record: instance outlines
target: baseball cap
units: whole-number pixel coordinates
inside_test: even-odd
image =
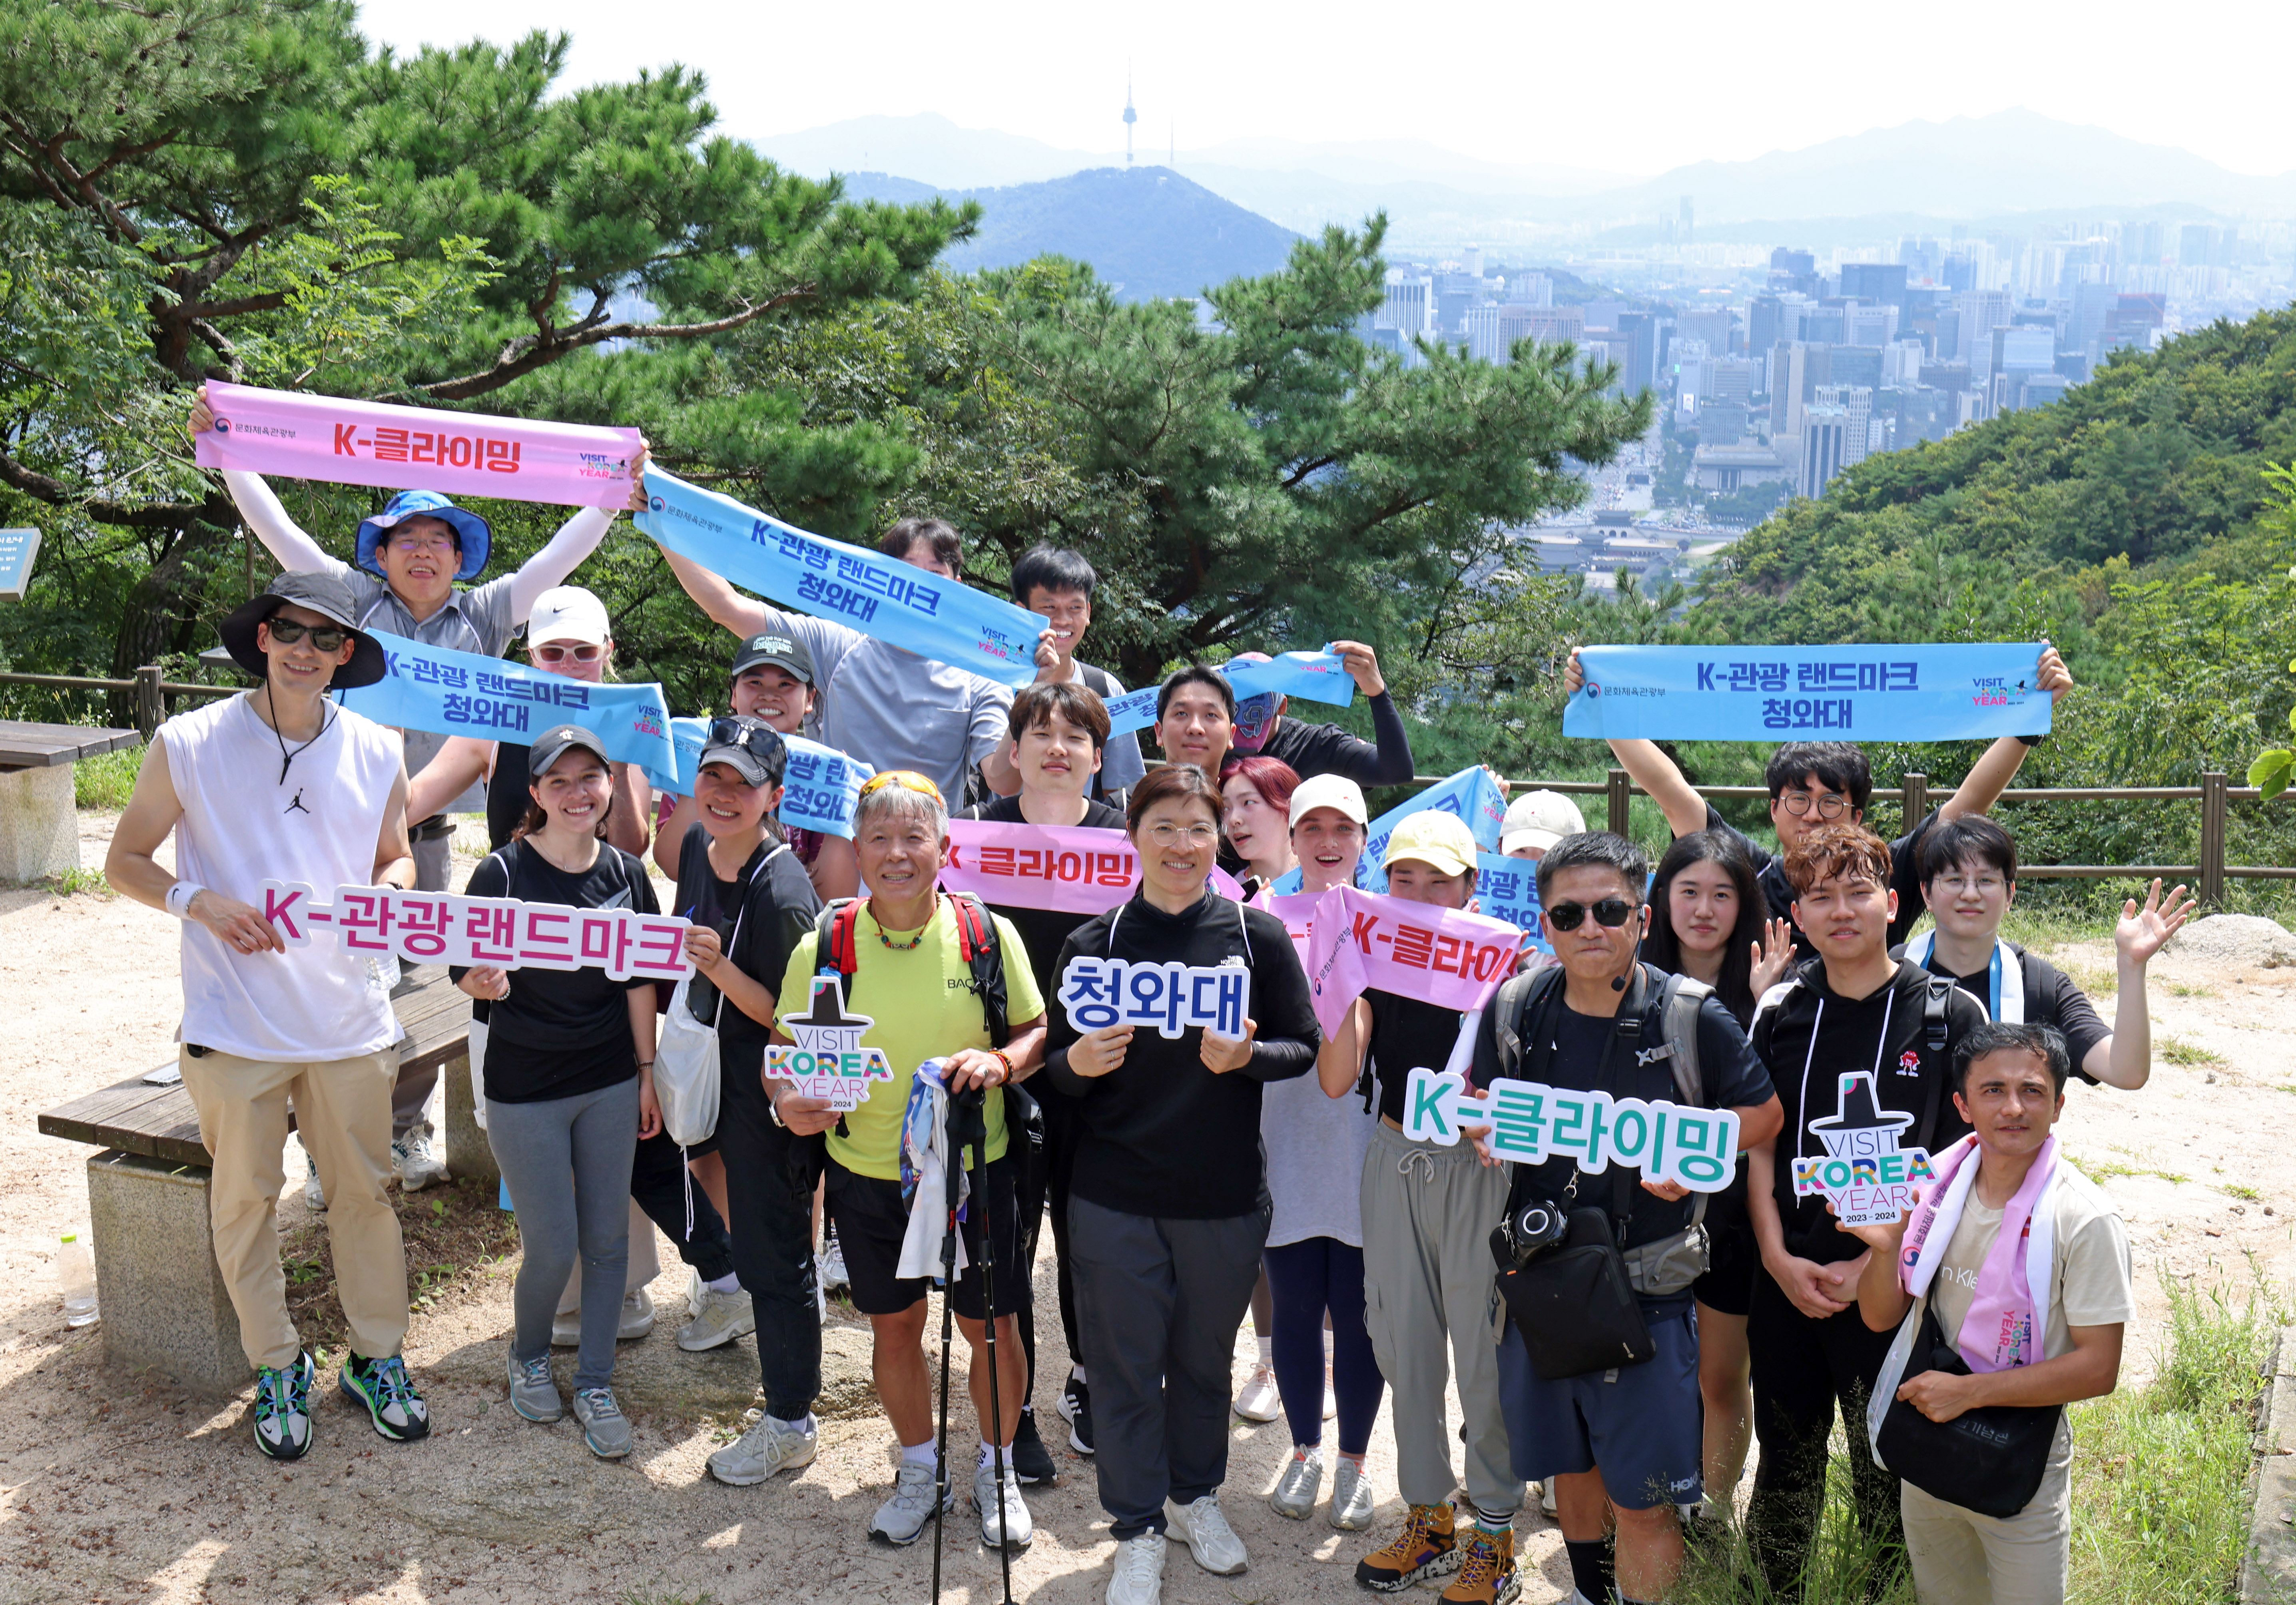
[[[1502,825],[1500,852],[1510,855],[1525,847],[1546,851],[1565,836],[1583,832],[1587,828],[1580,809],[1565,797],[1553,790],[1534,790],[1514,799],[1507,808]]]
[[[1457,816],[1435,808],[1426,808],[1405,816],[1394,825],[1381,867],[1383,872],[1402,860],[1412,860],[1425,863],[1442,873],[1472,876],[1476,872],[1478,847],[1468,826]]]
[[[1368,826],[1367,808],[1359,785],[1350,779],[1335,774],[1324,774],[1305,778],[1294,790],[1290,804],[1288,823],[1295,827],[1308,813],[1320,807],[1335,809],[1361,826]]]
[[[750,716],[720,717],[710,724],[696,769],[720,763],[739,773],[746,784],[753,787],[781,783],[786,772],[787,749],[780,735],[762,720]]]
[[[767,632],[746,638],[739,649],[729,670],[729,681],[738,679],[749,667],[767,664],[782,667],[802,683],[811,686],[816,682],[810,653],[804,643],[791,635]]]
[[[603,604],[593,592],[580,586],[562,585],[545,590],[537,596],[529,615],[526,637],[529,645],[562,640],[603,646],[611,640],[611,626]]]
[[[537,778],[545,774],[570,749],[580,748],[592,753],[603,762],[610,762],[601,738],[586,728],[577,725],[567,724],[554,726],[543,732],[531,744],[529,756],[529,774]]]

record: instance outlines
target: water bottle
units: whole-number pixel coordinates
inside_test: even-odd
[[[77,1233],[62,1236],[57,1261],[59,1281],[68,1327],[81,1328],[99,1319],[95,1275],[88,1246]]]

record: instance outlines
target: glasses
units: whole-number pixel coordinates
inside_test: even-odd
[[[427,553],[440,554],[459,549],[459,539],[451,535],[405,534],[392,536],[386,544],[390,548],[409,553]]]
[[[530,655],[537,663],[554,664],[569,660],[585,665],[597,661],[606,650],[603,646],[593,643],[567,644],[548,643],[531,647]]]
[[[1980,874],[1972,877],[1956,874],[1948,874],[1938,877],[1938,882],[1949,891],[1957,894],[1971,890],[1981,894],[1989,894],[2001,890],[2005,883],[2003,878],[1996,874]]]
[[[1819,818],[1827,821],[1838,820],[1851,809],[1848,799],[1836,794],[1825,794],[1814,798],[1806,792],[1790,791],[1783,794],[1780,799],[1789,812],[1799,817],[1809,814],[1814,804]]]
[[[1626,923],[1636,906],[1619,898],[1606,898],[1588,906],[1569,902],[1554,905],[1546,909],[1546,917],[1556,929],[1566,932],[1578,929],[1590,912],[1600,927],[1615,929]]]
[[[865,798],[889,786],[895,786],[930,797],[937,802],[944,802],[942,793],[933,781],[919,773],[906,770],[891,770],[877,774],[864,782],[858,794]],[[730,723],[721,720],[720,724]]]
[[[1183,826],[1160,823],[1149,828],[1147,834],[1159,848],[1165,848],[1184,845],[1193,848],[1215,844],[1219,837],[1218,826],[1202,823]]]
[[[291,645],[302,641],[308,636],[313,648],[322,652],[336,651],[352,636],[352,631],[331,626],[314,626],[291,620],[274,618],[265,621],[275,642]]]

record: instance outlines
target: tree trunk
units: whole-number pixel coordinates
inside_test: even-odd
[[[137,667],[179,648],[195,624],[204,587],[203,566],[196,561],[222,546],[225,532],[203,521],[194,521],[176,530],[158,562],[133,586],[123,604],[111,672],[114,678],[132,678]],[[110,719],[123,727],[134,721],[133,693],[113,692],[109,694]]]

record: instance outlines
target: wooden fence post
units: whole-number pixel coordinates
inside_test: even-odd
[[[2200,841],[2200,901],[2208,907],[2220,906],[2225,895],[2226,842],[2227,775],[2223,772],[2209,771],[2202,776],[2202,811]]]
[[[135,715],[138,729],[147,744],[165,717],[164,698],[160,689],[162,671],[159,665],[144,665],[135,670]]]
[[[1929,811],[1927,778],[1924,774],[1916,772],[1904,774],[1902,778],[1902,818],[1899,829],[1899,834],[1909,834]]]
[[[1629,836],[1631,795],[1629,775],[1624,769],[1614,767],[1608,770],[1608,830],[1622,837]]]

